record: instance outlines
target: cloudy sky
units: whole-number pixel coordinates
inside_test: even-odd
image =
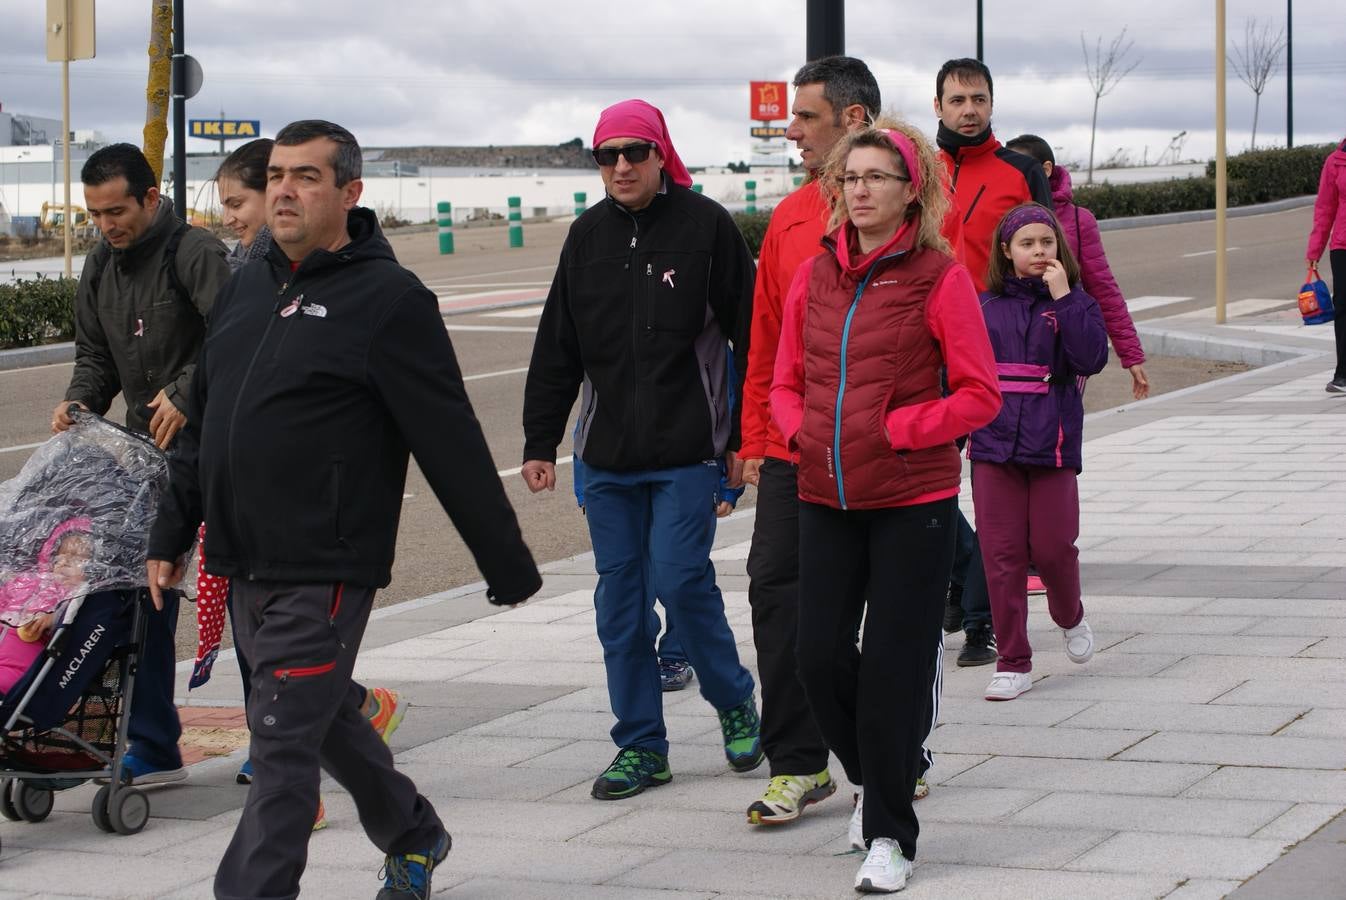
[[[580,136],[588,144],[598,110],[615,101],[637,95],[663,107],[682,157],[695,166],[749,157],[748,80],[789,80],[805,53],[805,0],[683,0],[531,2],[520,0],[399,0],[374,4],[349,0],[187,0],[186,47],[204,66],[204,88],[188,105],[188,115],[260,118],[264,135],[295,118],[327,117],[350,127],[365,145],[559,143]],[[1185,156],[1204,158],[1214,152],[1214,0],[1116,0],[1048,5],[992,0],[986,3],[985,56],[996,78],[995,130],[1003,139],[1023,131],[1038,132],[1076,161],[1087,157],[1093,96],[1085,77],[1079,37],[1109,39],[1126,26],[1139,66],[1100,104],[1098,160],[1120,149],[1153,162],[1180,130],[1189,132]],[[846,9],[846,52],[866,59],[877,76],[888,108],[933,131],[933,75],[943,60],[975,52],[975,0],[850,0]],[[98,58],[72,64],[72,126],[139,143],[144,114],[148,0],[106,0],[98,5]],[[1346,62],[1339,52],[1346,30],[1339,0],[1300,0],[1294,3],[1296,143],[1339,140],[1346,131]],[[0,19],[0,102],[5,110],[60,118],[59,65],[45,62],[42,3],[5,0]],[[1285,77],[1274,75],[1262,99],[1258,144],[1285,142]],[[1248,146],[1254,98],[1230,70],[1228,91],[1230,151]],[[1242,40],[1245,20],[1255,14],[1283,26],[1287,5],[1271,0],[1228,0],[1229,47]],[[209,151],[211,143],[191,139],[188,150]]]

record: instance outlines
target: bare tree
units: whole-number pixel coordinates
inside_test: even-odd
[[[1091,128],[1091,139],[1087,183],[1092,183],[1093,178],[1095,143],[1099,103],[1102,97],[1111,92],[1139,63],[1139,59],[1127,64],[1126,58],[1134,46],[1134,42],[1126,39],[1126,27],[1112,40],[1107,48],[1103,48],[1101,36],[1097,39],[1095,49],[1091,55],[1082,32],[1081,43],[1086,69],[1086,74],[1095,96]]]
[[[148,45],[149,69],[147,84],[147,106],[142,149],[154,172],[156,179],[162,179],[165,143],[167,136],[167,121],[170,93],[172,46],[173,0],[151,0],[150,40]]]
[[[1256,17],[1246,19],[1243,45],[1235,44],[1235,54],[1229,57],[1229,62],[1238,76],[1255,94],[1254,111],[1250,149],[1255,149],[1260,102],[1260,98],[1270,77],[1280,69],[1280,56],[1286,46],[1286,35],[1284,27],[1273,33],[1270,20],[1260,25]]]

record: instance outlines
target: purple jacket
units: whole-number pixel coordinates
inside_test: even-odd
[[[973,460],[1082,470],[1081,451],[1083,424],[1082,394],[1085,377],[1100,372],[1107,362],[1107,334],[1099,304],[1078,285],[1066,296],[1054,302],[1041,278],[1008,278],[1003,295],[981,294],[982,310],[996,360],[1003,406],[993,423],[971,434],[969,457]]]
[[[1328,156],[1322,168],[1318,193],[1314,207],[1313,222],[1306,253],[1306,259],[1317,262],[1321,257],[1325,249],[1346,249],[1346,142],[1344,142]]]
[[[1125,301],[1108,264],[1096,218],[1090,211],[1074,203],[1070,175],[1063,167],[1055,166],[1049,180],[1052,191],[1054,209],[1070,249],[1080,264],[1083,289],[1099,302],[1109,338],[1122,366],[1128,368],[1145,363],[1145,355]]]

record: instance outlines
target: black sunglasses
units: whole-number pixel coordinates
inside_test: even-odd
[[[620,156],[624,156],[629,163],[634,165],[645,162],[648,158],[655,145],[649,142],[609,148],[597,148],[592,151],[592,156],[599,166],[606,167],[615,166]]]

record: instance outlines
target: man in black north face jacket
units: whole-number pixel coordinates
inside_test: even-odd
[[[206,523],[207,572],[231,578],[231,604],[238,644],[252,668],[248,713],[254,779],[241,820],[217,872],[215,890],[220,898],[296,897],[319,795],[319,764],[350,791],[369,839],[387,855],[384,898],[428,897],[431,869],[448,851],[450,839],[429,801],[395,768],[390,751],[359,711],[359,692],[350,677],[376,589],[389,582],[409,454],[416,460],[483,572],[492,602],[511,605],[529,598],[542,584],[466,394],[435,296],[397,262],[371,211],[356,207],[361,189],[359,148],[350,132],[329,122],[292,123],[278,134],[268,168],[267,208],[274,244],[268,257],[245,265],[220,295],[192,386],[192,408],[199,412],[181,435],[169,493],[152,533],[149,554],[152,592],[170,583],[202,517]]]

